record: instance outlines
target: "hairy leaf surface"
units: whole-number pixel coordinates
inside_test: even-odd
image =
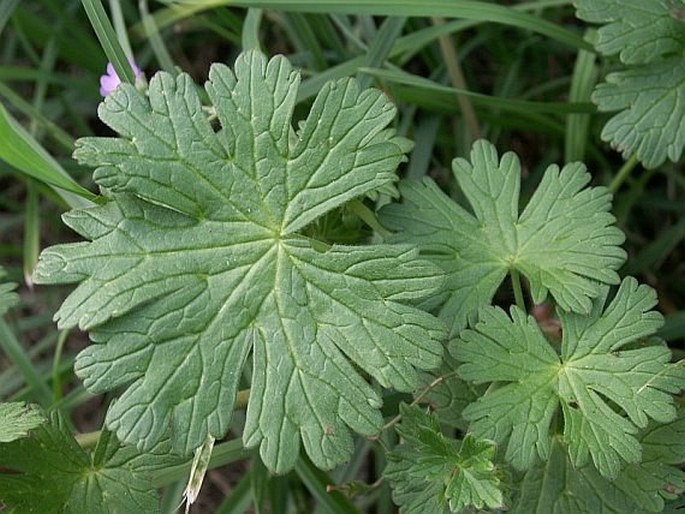
[[[55,315],[61,327],[77,326],[90,331],[94,343],[77,357],[76,370],[88,389],[98,392],[129,386],[108,411],[106,423],[121,439],[150,449],[171,425],[174,446],[187,455],[203,443],[208,435],[221,439],[228,428],[243,367],[252,360],[251,391],[243,439],[247,446],[259,445],[262,458],[271,471],[283,472],[293,467],[301,441],[314,463],[328,469],[347,459],[353,450],[350,429],[369,436],[381,429],[380,398],[360,371],[366,372],[384,386],[410,392],[417,384],[417,370],[439,366],[444,328],[433,317],[403,302],[431,293],[442,281],[440,269],[419,257],[411,246],[329,246],[297,233],[320,216],[354,198],[392,182],[410,144],[387,127],[396,111],[379,90],[360,90],[352,78],[326,84],[296,134],[290,126],[300,77],[283,56],[267,59],[258,52],[246,52],[237,59],[234,72],[224,65],[213,65],[205,88],[219,125],[211,125],[189,76],[159,73],[151,80],[148,97],[123,84],[100,105],[99,117],[121,135],[117,138],[81,138],[75,155],[82,163],[97,167],[94,178],[111,201],[104,206],[69,212],[64,221],[91,242],[55,246],[43,252],[35,274],[37,283],[81,282]]]
[[[468,434],[462,442],[447,438],[441,432],[437,416],[423,412],[421,408],[401,405],[402,423],[396,428],[403,442],[388,454],[389,463],[384,473],[393,488],[393,498],[400,506],[400,512],[404,514],[421,513],[462,512],[471,507],[496,509],[503,507],[503,498],[494,466],[495,446],[491,441],[478,440]]]
[[[663,323],[662,316],[651,309],[656,303],[656,295],[650,287],[638,285],[634,278],[626,278],[615,296],[604,308],[604,297],[597,300],[590,315],[561,312],[563,335],[560,356],[547,341],[532,317],[513,306],[509,317],[501,308],[487,307],[482,310],[479,323],[472,329],[465,330],[454,346],[455,357],[464,364],[458,369],[462,378],[477,383],[495,382],[499,385],[464,410],[463,416],[471,421],[470,430],[478,437],[485,437],[506,444],[506,458],[518,469],[528,469],[538,456],[548,460],[550,453],[550,434],[552,418],[560,406],[563,419],[563,436],[573,466],[583,466],[590,458],[602,476],[613,478],[619,473],[622,462],[639,463],[642,457],[640,444],[636,436],[639,428],[646,427],[650,418],[662,423],[672,420],[676,415],[672,395],[685,386],[685,375],[682,364],[670,364],[670,352],[664,344],[653,342],[640,346],[637,342],[655,332]]]
[[[609,212],[611,196],[604,187],[587,188],[590,177],[581,163],[570,164],[561,169],[553,165],[549,167],[526,208],[519,215],[520,164],[514,153],[506,153],[499,159],[494,145],[485,141],[478,141],[473,146],[470,162],[460,158],[453,162],[454,175],[472,209],[472,214],[449,198],[429,178],[421,182],[403,182],[400,187],[404,202],[383,208],[381,220],[390,228],[399,232],[391,240],[401,242],[416,242],[424,254],[445,270],[447,279],[442,291],[440,317],[452,326],[453,335],[459,332],[481,307],[488,304],[509,271],[515,270],[528,277],[534,301],[541,304],[549,292],[563,309],[586,313],[590,311],[592,299],[599,294],[601,283],[618,284],[619,278],[615,271],[625,259],[625,252],[618,246],[625,240],[622,232],[612,225],[615,220]]]

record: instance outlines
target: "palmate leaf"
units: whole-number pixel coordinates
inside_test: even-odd
[[[417,384],[417,370],[439,366],[445,330],[435,318],[403,302],[431,293],[442,281],[441,272],[409,246],[329,246],[297,234],[319,216],[353,198],[392,182],[410,144],[387,128],[396,111],[383,94],[375,90],[360,91],[352,78],[325,85],[297,133],[290,126],[300,77],[284,57],[267,58],[255,51],[239,55],[233,72],[224,65],[212,65],[206,89],[221,127],[211,126],[189,76],[159,73],[150,81],[149,98],[124,84],[101,104],[98,115],[121,137],[80,139],[75,155],[82,163],[97,167],[94,178],[111,201],[104,206],[69,212],[64,222],[92,242],[55,246],[42,253],[34,278],[41,283],[81,282],[55,315],[61,327],[79,326],[90,331],[94,343],[77,357],[76,370],[88,389],[98,392],[129,385],[107,413],[106,423],[121,440],[151,448],[171,423],[173,446],[187,455],[210,437],[221,438],[229,427],[237,388],[250,356],[252,361],[252,384],[243,439],[248,447],[259,445],[262,458],[271,471],[284,472],[294,465],[301,441],[315,464],[328,469],[347,459],[352,450],[351,430],[370,435],[381,429],[380,398],[354,364],[384,386],[410,392]]]
[[[424,254],[445,270],[447,279],[442,291],[440,317],[451,326],[453,335],[458,333],[483,305],[487,305],[509,271],[516,270],[528,278],[534,301],[541,304],[549,291],[562,309],[586,313],[590,311],[592,298],[597,297],[602,283],[615,284],[619,279],[615,271],[625,259],[625,252],[617,246],[625,240],[622,232],[611,224],[615,221],[609,212],[611,196],[604,187],[584,188],[591,178],[581,163],[573,163],[564,167],[550,166],[524,211],[519,216],[520,164],[514,153],[506,153],[499,160],[495,147],[486,141],[478,141],[473,146],[470,162],[460,158],[453,162],[454,175],[473,210],[471,214],[442,193],[431,179],[419,183],[406,181],[399,186],[404,200],[381,210],[381,220],[389,228],[398,231],[390,240],[398,242],[416,242]]]
[[[640,444],[635,434],[652,419],[664,423],[676,416],[672,395],[685,386],[685,374],[682,364],[670,364],[670,352],[666,346],[656,342],[640,347],[635,342],[654,333],[663,323],[661,314],[650,310],[656,303],[655,291],[628,277],[622,283],[615,297],[604,307],[604,297],[599,297],[589,315],[560,312],[563,334],[560,356],[549,344],[532,317],[513,306],[509,317],[501,308],[487,307],[481,311],[479,323],[472,329],[465,330],[454,345],[453,354],[463,365],[458,369],[462,378],[477,383],[496,382],[500,384],[464,410],[463,416],[471,421],[470,430],[478,437],[486,437],[507,445],[505,457],[518,469],[528,469],[537,457],[550,458],[551,420],[560,406],[563,417],[563,437],[573,466],[583,466],[590,458],[601,475],[612,479],[618,474],[622,462],[639,463],[642,457]]]
[[[576,0],[577,16],[586,21],[605,24],[598,29],[597,50],[606,55],[617,55],[628,68],[608,74],[605,82],[598,85],[591,97],[601,111],[621,111],[608,121],[602,132],[602,139],[609,142],[627,158],[636,153],[641,162],[649,169],[661,165],[667,158],[675,162],[679,160],[685,147],[685,129],[682,120],[685,115],[685,3],[681,0]]]
[[[178,456],[171,454],[168,440],[161,442],[148,454],[140,454],[134,447],[122,445],[106,431],[92,454],[87,453],[78,445],[61,415],[53,414],[49,422],[35,429],[30,436],[0,446],[0,465],[4,470],[0,475],[0,501],[17,512],[42,514],[61,513],[86,513],[93,514],[117,512],[159,512],[159,499],[151,478],[151,472],[185,462]]]
[[[462,442],[447,438],[441,432],[437,416],[423,412],[420,408],[401,405],[402,423],[396,428],[403,442],[388,454],[389,463],[383,474],[391,484],[394,501],[401,506],[400,510],[402,514],[422,513],[463,512],[469,507],[495,509],[503,507],[503,497],[492,461],[495,455],[495,445],[491,441],[477,440],[468,434]]]

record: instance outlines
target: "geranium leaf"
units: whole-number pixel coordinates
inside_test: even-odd
[[[407,245],[330,246],[297,233],[318,217],[352,199],[392,182],[410,144],[387,127],[396,111],[381,91],[360,89],[352,78],[327,84],[316,98],[309,115],[295,134],[290,124],[300,77],[284,57],[268,60],[255,50],[239,55],[234,70],[213,64],[205,88],[219,124],[211,124],[189,76],[159,73],[151,80],[148,96],[123,83],[98,109],[101,119],[120,134],[118,138],[81,138],[75,155],[82,163],[96,167],[94,178],[110,201],[104,206],[67,213],[65,222],[91,242],[55,246],[43,252],[35,274],[39,283],[81,282],[55,315],[61,327],[79,326],[90,331],[94,343],[77,357],[76,371],[91,392],[129,386],[107,412],[106,424],[123,440],[150,449],[171,425],[173,446],[188,455],[210,436],[221,439],[230,425],[236,392],[246,363],[252,362],[252,384],[243,439],[248,447],[259,445],[262,458],[271,471],[283,472],[293,467],[301,441],[315,464],[328,469],[346,460],[353,450],[350,429],[369,436],[381,429],[380,397],[355,365],[386,387],[410,392],[417,384],[417,370],[439,366],[445,329],[435,318],[405,303],[431,293],[442,281],[442,272]]]
[[[618,246],[625,240],[622,232],[613,226],[614,218],[609,212],[611,196],[604,187],[586,188],[591,177],[580,163],[569,164],[561,170],[556,166],[550,166],[526,208],[519,214],[520,164],[514,153],[506,153],[500,159],[493,144],[480,140],[473,145],[470,162],[460,158],[453,162],[454,175],[472,209],[473,215],[442,193],[432,180],[402,183],[400,187],[404,202],[386,207],[381,212],[381,221],[397,232],[390,240],[400,242],[416,242],[425,255],[443,268],[447,274],[439,309],[441,318],[451,325],[453,334],[458,333],[483,305],[487,305],[509,271],[517,270],[528,278],[534,302],[541,303],[549,291],[562,309],[586,313],[590,310],[591,300],[599,294],[601,284],[615,284],[619,279],[615,271],[625,259],[625,252]]]
[[[91,455],[78,446],[62,416],[53,413],[48,422],[33,430],[30,436],[0,446],[0,464],[5,470],[0,476],[0,497],[7,506],[15,508],[19,512],[39,512],[43,514],[62,512],[86,512],[94,514],[116,512],[159,512],[159,499],[150,475],[155,470],[183,463],[184,459],[170,453],[170,445],[168,440],[161,442],[148,454],[140,454],[134,447],[122,446],[114,437],[106,437]]]
[[[401,405],[402,423],[396,428],[403,442],[388,454],[389,463],[384,472],[393,489],[393,498],[400,506],[400,512],[404,514],[427,512],[435,513],[450,512],[463,512],[469,507],[495,509],[503,507],[503,497],[493,462],[496,447],[491,441],[477,440],[468,434],[462,442],[447,438],[441,433],[437,416],[423,412],[420,408]]]
[[[601,111],[620,111],[607,122],[601,134],[602,139],[610,143],[627,158],[635,154],[646,167],[653,168],[662,164],[667,158],[675,162],[679,160],[685,147],[685,130],[682,120],[685,115],[685,62],[683,58],[685,50],[685,4],[679,0],[576,0],[577,16],[586,21],[603,24],[598,30],[596,49],[606,55],[618,55],[627,68],[610,74],[595,89],[592,99]]]
[[[28,405],[22,402],[0,402],[0,443],[5,443],[10,442],[28,435],[29,431],[41,425],[45,420],[44,416],[36,406],[32,405]]]
[[[641,162],[648,168],[653,168],[662,164],[667,158],[675,162],[679,160],[685,147],[685,124],[681,123],[685,115],[685,58],[678,57],[620,71],[609,74],[605,82],[598,85],[593,93],[592,98],[600,110],[609,112],[620,111],[605,124],[601,136],[603,140],[608,141],[627,158],[636,153]]]
[[[609,480],[599,474],[590,462],[578,467],[570,461],[567,449],[560,437],[553,438],[550,458],[545,462],[538,462],[526,473],[521,484],[521,492],[511,510],[512,514],[527,514],[533,512],[552,512],[562,514],[575,514],[581,512],[608,514],[640,514],[648,512],[664,512],[665,499],[674,499],[685,490],[685,473],[676,466],[685,461],[684,443],[685,416],[682,410],[676,419],[666,424],[651,423],[646,429],[640,431],[638,438],[643,448],[643,462],[626,465],[615,479]]]
[[[666,346],[657,342],[635,347],[638,341],[654,333],[663,323],[661,314],[650,310],[656,303],[656,294],[648,286],[639,286],[634,278],[627,278],[622,283],[615,297],[604,307],[605,294],[596,300],[591,314],[561,313],[563,336],[560,356],[549,344],[532,317],[513,306],[509,317],[501,308],[487,307],[482,310],[479,323],[463,332],[454,345],[453,354],[463,365],[458,369],[462,378],[477,383],[495,382],[500,384],[464,410],[463,416],[471,421],[470,430],[478,437],[485,437],[506,444],[506,458],[518,469],[528,469],[537,457],[549,459],[552,419],[560,406],[563,419],[563,436],[572,464],[583,466],[590,458],[601,475],[612,478],[618,475],[622,462],[639,463],[642,457],[640,444],[635,434],[648,424],[650,418],[662,423],[672,420],[676,415],[672,395],[685,386],[685,373],[681,364],[670,364],[670,352]]]

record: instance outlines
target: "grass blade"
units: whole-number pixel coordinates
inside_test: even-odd
[[[87,200],[95,200],[96,196],[75,182],[57,162],[43,148],[7,111],[4,107],[0,104],[0,158],[26,174],[42,182],[75,194]]]

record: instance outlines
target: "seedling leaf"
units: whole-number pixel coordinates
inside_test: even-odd
[[[605,187],[586,188],[590,176],[581,163],[568,164],[561,170],[555,165],[550,166],[524,211],[519,216],[520,163],[514,153],[506,153],[499,160],[495,147],[486,141],[478,141],[473,146],[470,162],[460,158],[453,161],[453,173],[472,209],[473,215],[445,195],[431,179],[419,183],[406,181],[399,185],[404,201],[381,210],[381,219],[389,228],[398,231],[390,240],[398,242],[416,242],[424,254],[445,270],[448,276],[439,301],[439,316],[452,327],[452,334],[457,334],[481,307],[488,304],[508,272],[514,268],[528,278],[534,303],[542,303],[549,291],[561,308],[582,313],[590,312],[592,298],[598,296],[602,284],[615,284],[620,280],[615,271],[625,259],[625,252],[618,246],[625,240],[622,232],[612,225],[615,220],[609,212],[611,196]]]
[[[407,245],[330,246],[297,233],[316,218],[354,198],[390,183],[410,144],[387,127],[396,111],[380,91],[359,89],[353,78],[332,82],[322,89],[297,134],[290,127],[300,77],[283,56],[268,60],[256,50],[240,54],[233,73],[227,66],[213,64],[205,87],[220,127],[212,127],[189,76],[159,73],[151,80],[148,97],[124,83],[100,105],[99,116],[121,137],[80,139],[75,155],[82,163],[97,167],[94,178],[111,201],[104,206],[69,212],[63,220],[91,242],[55,246],[43,252],[35,273],[36,283],[81,283],[55,314],[61,328],[78,325],[89,332],[94,343],[77,357],[76,371],[88,389],[97,393],[129,385],[107,413],[106,424],[122,440],[150,449],[170,427],[175,449],[189,455],[209,437],[222,438],[227,431],[244,366],[252,358],[252,384],[243,439],[247,447],[259,446],[261,456],[270,471],[283,472],[293,468],[301,441],[315,465],[328,469],[348,459],[352,451],[351,429],[364,435],[376,434],[382,426],[381,399],[353,363],[384,386],[410,392],[417,385],[417,370],[439,366],[445,328],[433,317],[403,302],[430,294],[442,281],[442,272]]]
[[[670,363],[670,352],[666,346],[656,342],[637,347],[637,342],[655,332],[664,323],[661,314],[650,310],[656,303],[656,295],[650,287],[638,285],[635,279],[627,278],[622,283],[614,299],[603,309],[605,294],[596,300],[591,314],[560,313],[563,334],[560,356],[547,341],[532,317],[513,306],[509,317],[502,309],[490,306],[483,309],[476,327],[464,331],[454,345],[454,356],[464,364],[458,369],[461,377],[475,383],[495,382],[500,384],[464,410],[463,416],[471,421],[470,430],[478,437],[485,437],[507,445],[505,458],[518,468],[527,470],[538,457],[549,459],[552,419],[560,405],[563,418],[563,438],[573,465],[580,467],[590,458],[602,476],[613,478],[617,476],[622,462],[639,463],[642,457],[640,444],[635,434],[652,419],[664,423],[676,416],[672,395],[685,386],[685,374],[681,365]]]

